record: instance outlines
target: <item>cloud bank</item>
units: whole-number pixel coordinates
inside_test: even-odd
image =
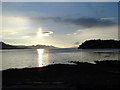
[[[97,18],[87,17],[73,18],[69,18],[55,17],[33,17],[30,19],[39,20],[53,20],[55,22],[68,23],[68,24],[79,25],[85,27],[106,27],[116,25],[115,21],[114,23],[113,20],[114,18],[109,17],[107,18]]]
[[[103,19],[105,20],[94,18],[78,18],[76,19],[67,19],[63,20],[64,22],[71,23],[76,25],[80,25],[86,27],[104,27],[108,26],[115,25],[114,21],[113,23],[112,20],[107,20]]]

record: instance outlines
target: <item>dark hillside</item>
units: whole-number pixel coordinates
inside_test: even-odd
[[[7,44],[3,43],[5,42],[0,42],[0,49],[20,49],[18,47]]]
[[[116,48],[120,48],[120,41],[114,40],[88,40],[90,41],[86,41],[79,46],[78,49],[107,49]]]

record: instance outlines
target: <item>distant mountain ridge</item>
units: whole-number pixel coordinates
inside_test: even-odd
[[[90,40],[86,41],[80,45],[79,45],[78,49],[107,49],[116,48],[120,48],[120,40],[103,40],[97,39],[99,40]]]
[[[24,46],[25,45],[21,46],[20,45],[18,46],[10,45],[3,42],[0,42],[0,49],[41,49],[39,48],[44,49],[53,49],[58,47],[44,45],[38,45]]]

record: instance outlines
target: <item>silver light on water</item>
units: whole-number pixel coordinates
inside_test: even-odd
[[[43,58],[44,49],[37,49],[38,55],[38,66],[40,67],[44,66],[42,64],[43,60],[42,62]]]

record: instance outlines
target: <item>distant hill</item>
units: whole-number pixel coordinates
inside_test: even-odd
[[[53,49],[58,47],[44,45],[33,45],[31,46],[26,46],[30,49],[40,49],[38,48],[47,49]]]
[[[7,44],[3,43],[5,42],[0,42],[0,49],[20,49],[18,47]]]
[[[79,45],[78,49],[107,49],[116,48],[120,48],[120,40],[102,40],[98,39],[100,40],[90,40],[86,41],[80,45]]]
[[[10,45],[3,42],[0,42],[0,49],[40,49],[38,48],[47,49],[53,49],[58,47],[44,45],[38,45],[26,46],[22,45],[24,46],[19,45],[17,46]]]

